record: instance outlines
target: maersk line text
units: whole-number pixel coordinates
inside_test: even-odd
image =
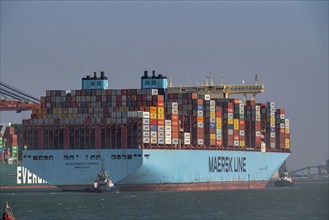
[[[209,157],[209,172],[246,172],[246,157],[223,157],[220,156],[216,157]]]

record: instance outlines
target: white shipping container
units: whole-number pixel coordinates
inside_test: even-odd
[[[234,133],[232,129],[228,129],[228,135],[233,135]]]
[[[198,128],[203,128],[203,122],[198,122]]]
[[[184,133],[184,139],[190,139],[190,133]]]
[[[158,132],[158,138],[164,138],[165,135],[164,132]]]
[[[271,138],[275,138],[275,133],[273,132],[271,132],[270,135]]]
[[[171,126],[165,126],[165,131],[167,132],[171,132],[172,128],[171,130]]]
[[[238,147],[239,145],[239,141],[234,141],[234,146]]]
[[[150,130],[150,126],[148,125],[143,125],[143,131],[149,131]]]
[[[190,139],[184,139],[184,143],[182,144],[186,145],[190,145]]]
[[[285,128],[285,124],[284,123],[280,123],[280,128]]]
[[[245,136],[245,131],[244,130],[240,130],[239,133],[240,136]]]
[[[256,121],[261,121],[261,116],[256,116]]]
[[[228,117],[229,119],[233,119],[233,113],[228,113]]]
[[[285,119],[285,115],[284,114],[280,114],[280,119]]]
[[[151,138],[151,144],[157,144],[157,138]]]
[[[178,109],[178,103],[176,102],[172,102],[171,105],[172,108],[174,109]]]
[[[256,137],[260,137],[261,136],[261,132],[257,131],[256,132]]]
[[[164,132],[165,129],[164,126],[158,126],[158,131],[160,132]]]
[[[171,126],[171,120],[165,120],[165,126]]]
[[[150,138],[144,137],[143,139],[143,143],[150,143]]]
[[[165,138],[171,138],[171,132],[169,133],[170,132],[165,132]]]
[[[143,118],[143,124],[145,125],[149,125],[150,121],[151,120],[147,118]]]
[[[206,94],[204,96],[204,100],[210,100],[210,95]]]
[[[151,138],[156,138],[157,136],[157,132],[156,131],[152,131],[150,132]]]
[[[221,134],[217,134],[216,137],[217,140],[221,140],[222,139],[222,135]]]
[[[178,109],[172,109],[172,114],[178,114]]]
[[[172,144],[177,145],[178,143],[178,139],[177,138],[173,138],[172,140]]]
[[[171,143],[171,138],[165,138],[165,143],[166,145],[170,145]]]
[[[149,137],[150,136],[150,132],[148,131],[143,131],[143,137]]]
[[[210,118],[210,122],[215,123],[216,123],[216,118]]]
[[[198,110],[197,113],[198,116],[203,116],[203,111],[202,110]]]
[[[158,89],[152,89],[152,95],[158,95]]]
[[[210,106],[210,112],[215,112],[216,108],[215,110],[215,106]]]
[[[275,112],[271,112],[269,115],[269,118],[275,118]]]
[[[204,140],[202,139],[198,139],[197,143],[199,144],[197,145],[203,145],[204,144]]]
[[[276,146],[276,144],[274,143],[270,143],[270,147],[273,148],[277,147]]]
[[[150,118],[150,113],[148,112],[143,112],[143,118]]]
[[[164,138],[158,138],[158,144],[164,144],[165,142]]]

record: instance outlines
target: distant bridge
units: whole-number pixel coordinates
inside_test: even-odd
[[[325,165],[319,165],[317,166],[310,166],[299,169],[292,171],[291,172],[291,176],[295,177],[300,176],[306,177],[315,176],[321,176],[329,174],[328,169]]]

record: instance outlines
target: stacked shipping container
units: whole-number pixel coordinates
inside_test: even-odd
[[[122,90],[84,90],[62,91],[47,91],[46,97],[41,97],[41,108],[33,111],[30,120],[24,120],[24,140],[26,145],[33,149],[72,149],[129,148],[215,148],[219,149],[226,148],[234,148],[238,149],[253,148],[260,149],[262,142],[269,148],[276,148],[276,150],[290,150],[289,120],[285,119],[283,110],[279,109],[275,112],[274,103],[257,104],[249,99],[245,106],[239,99],[211,99],[210,95],[205,94],[189,93],[171,93],[159,94],[158,89],[124,89]]]

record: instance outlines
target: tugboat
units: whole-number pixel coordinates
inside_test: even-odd
[[[2,216],[2,220],[15,220],[14,215],[12,210],[8,204],[8,202],[6,202],[6,205]]]
[[[99,172],[92,188],[90,188],[86,191],[91,192],[118,192],[118,190],[110,178],[108,171],[103,168],[103,162],[102,164],[102,168],[100,172]]]
[[[288,172],[286,171],[284,171],[280,173],[280,175],[279,179],[274,182],[275,186],[277,187],[294,186],[295,186],[295,183],[293,183],[291,177],[290,177]]]

